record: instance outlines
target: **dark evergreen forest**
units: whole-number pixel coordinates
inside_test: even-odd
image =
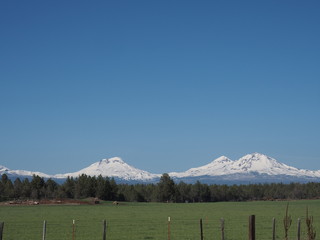
[[[141,202],[208,202],[231,201],[271,200],[298,199],[314,199],[320,197],[320,183],[311,182],[309,183],[298,183],[284,184],[280,183],[264,184],[236,185],[212,185],[204,184],[199,181],[193,184],[189,184],[182,182],[177,183],[173,181],[168,174],[163,174],[159,182],[155,184],[123,184],[117,183],[114,179],[100,176],[94,177],[83,175],[76,178],[67,178],[65,182],[60,184],[51,179],[45,179],[35,175],[30,180],[26,178],[22,180],[18,178],[13,181],[10,180],[6,174],[2,174],[0,184],[0,201],[34,199],[32,200],[51,199],[82,199],[91,197],[103,200],[118,201]]]

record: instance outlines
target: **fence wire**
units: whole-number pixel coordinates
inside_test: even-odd
[[[176,219],[172,216],[169,223],[165,218],[163,221],[148,219],[137,221],[133,220],[124,222],[120,219],[113,219],[110,223],[107,219],[107,228],[106,239],[111,240],[139,240],[143,239],[156,240],[193,240],[200,239],[200,219]],[[71,218],[69,222],[58,221],[60,220],[46,222],[46,229],[45,240],[99,240],[103,239],[103,220],[94,222],[83,220],[75,220],[74,226]],[[23,223],[19,223],[12,221],[5,222],[3,237],[4,240],[43,240],[43,222],[35,221],[27,221]],[[224,219],[224,235],[226,240],[248,240],[248,219],[241,217],[234,217],[229,219]],[[205,217],[202,220],[203,240],[212,240],[221,239],[222,232],[221,227],[221,219]],[[256,220],[256,239],[261,240],[268,240],[272,239],[272,219],[269,221],[263,221]],[[284,239],[283,221],[280,220],[276,222],[276,239]],[[297,231],[296,222],[293,222],[289,232],[289,239],[297,239]],[[306,228],[301,224],[301,239],[305,239],[306,233]],[[305,221],[302,218],[301,222]]]

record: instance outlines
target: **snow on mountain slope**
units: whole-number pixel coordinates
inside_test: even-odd
[[[21,177],[19,176],[25,177],[34,176],[32,175],[37,175],[41,177],[48,178],[52,177],[51,176],[47,174],[41,172],[37,172],[22,170],[10,170],[10,169],[0,165],[0,175],[5,174],[7,174],[9,176],[14,176]]]
[[[131,166],[126,163],[120,158],[116,157],[108,159],[102,159],[101,161],[94,163],[88,167],[81,170],[77,172],[72,173],[60,174],[55,175],[54,177],[59,178],[65,178],[69,176],[72,177],[77,177],[82,174],[85,174],[91,176],[98,176],[100,175],[104,177],[114,177],[123,179],[128,180],[138,180],[145,181],[153,179],[161,176],[161,175],[149,173],[149,172],[141,170]]]
[[[190,169],[184,172],[175,172],[169,173],[170,176],[179,179],[192,179],[189,181],[196,181],[197,179],[214,181],[224,179],[232,180],[236,182],[240,179],[250,179],[250,182],[258,181],[260,177],[264,181],[272,182],[275,178],[281,181],[281,179],[294,179],[291,181],[297,181],[304,180],[308,181],[315,178],[320,179],[320,171],[314,171],[299,169],[289,166],[279,162],[275,159],[259,153],[251,153],[235,161],[223,156],[218,158],[206,165],[199,167]],[[21,170],[11,170],[3,166],[0,166],[0,174],[6,174],[10,177],[31,177],[35,175],[46,178],[56,178],[63,179],[69,177],[77,177],[82,174],[93,176],[113,177],[117,179],[121,179],[131,181],[139,181],[144,182],[156,180],[161,177],[161,174],[153,174],[136,168],[127,164],[121,158],[115,157],[108,159],[103,159],[100,161],[92,164],[88,167],[76,172],[63,174],[49,175],[40,172],[36,172]]]
[[[3,172],[10,170],[4,166],[0,165],[0,172],[2,175],[2,171]]]
[[[192,168],[184,172],[175,172],[169,173],[170,176],[175,177],[181,178],[182,177],[191,177],[202,176],[206,175],[211,176],[221,175],[228,174],[229,170],[229,166],[234,162],[232,160],[224,156],[221,156],[210,163],[206,165],[196,168]]]
[[[236,174],[244,174],[255,173],[271,175],[286,175],[299,177],[300,176],[315,177],[320,178],[320,171],[301,170],[284,164],[279,162],[273,158],[267,156],[259,153],[253,153],[247,155],[243,157],[238,160],[234,161],[224,156],[217,159],[206,165],[196,168],[192,168],[184,172],[179,173],[175,172],[169,173],[170,176],[179,178],[186,177],[211,176],[220,176]]]
[[[284,175],[299,176],[320,177],[320,173],[316,171],[304,170],[295,168],[279,162],[273,158],[267,156],[259,153],[252,153],[254,154],[249,154],[243,157],[236,161],[232,165],[231,172],[241,173],[252,172],[257,172],[261,174],[276,175]]]

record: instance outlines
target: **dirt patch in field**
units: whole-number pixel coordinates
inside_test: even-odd
[[[45,205],[93,205],[98,204],[101,202],[97,199],[88,199],[84,200],[66,199],[44,199],[42,200],[16,200],[4,202],[1,202],[0,205]]]

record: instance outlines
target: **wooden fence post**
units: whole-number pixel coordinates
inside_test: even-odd
[[[75,220],[73,220],[73,224],[72,227],[73,225],[72,230],[72,240],[75,240]]]
[[[46,222],[44,219],[43,225],[43,229],[42,240],[45,240],[46,238]]]
[[[249,215],[249,240],[255,240],[255,215],[251,215],[250,217]]]
[[[225,228],[224,224],[224,220],[222,217],[220,221],[221,225],[221,240],[224,240],[225,239],[224,234],[224,228]]]
[[[103,240],[106,240],[106,236],[107,226],[106,220],[104,220],[103,223]]]
[[[275,218],[273,218],[273,222],[272,229],[273,233],[272,236],[272,240],[276,240],[276,222]]]
[[[300,240],[301,238],[300,234],[301,236],[301,221],[299,217],[298,219],[298,223],[297,228],[298,226],[297,236],[297,240]]]
[[[169,216],[168,219],[168,240],[170,240],[171,236],[171,230],[170,226],[171,222],[171,218]]]
[[[4,226],[4,222],[0,222],[0,240],[4,239],[3,238],[3,232]]]
[[[200,236],[201,238],[199,239],[203,240],[203,228],[202,219],[200,219]]]

